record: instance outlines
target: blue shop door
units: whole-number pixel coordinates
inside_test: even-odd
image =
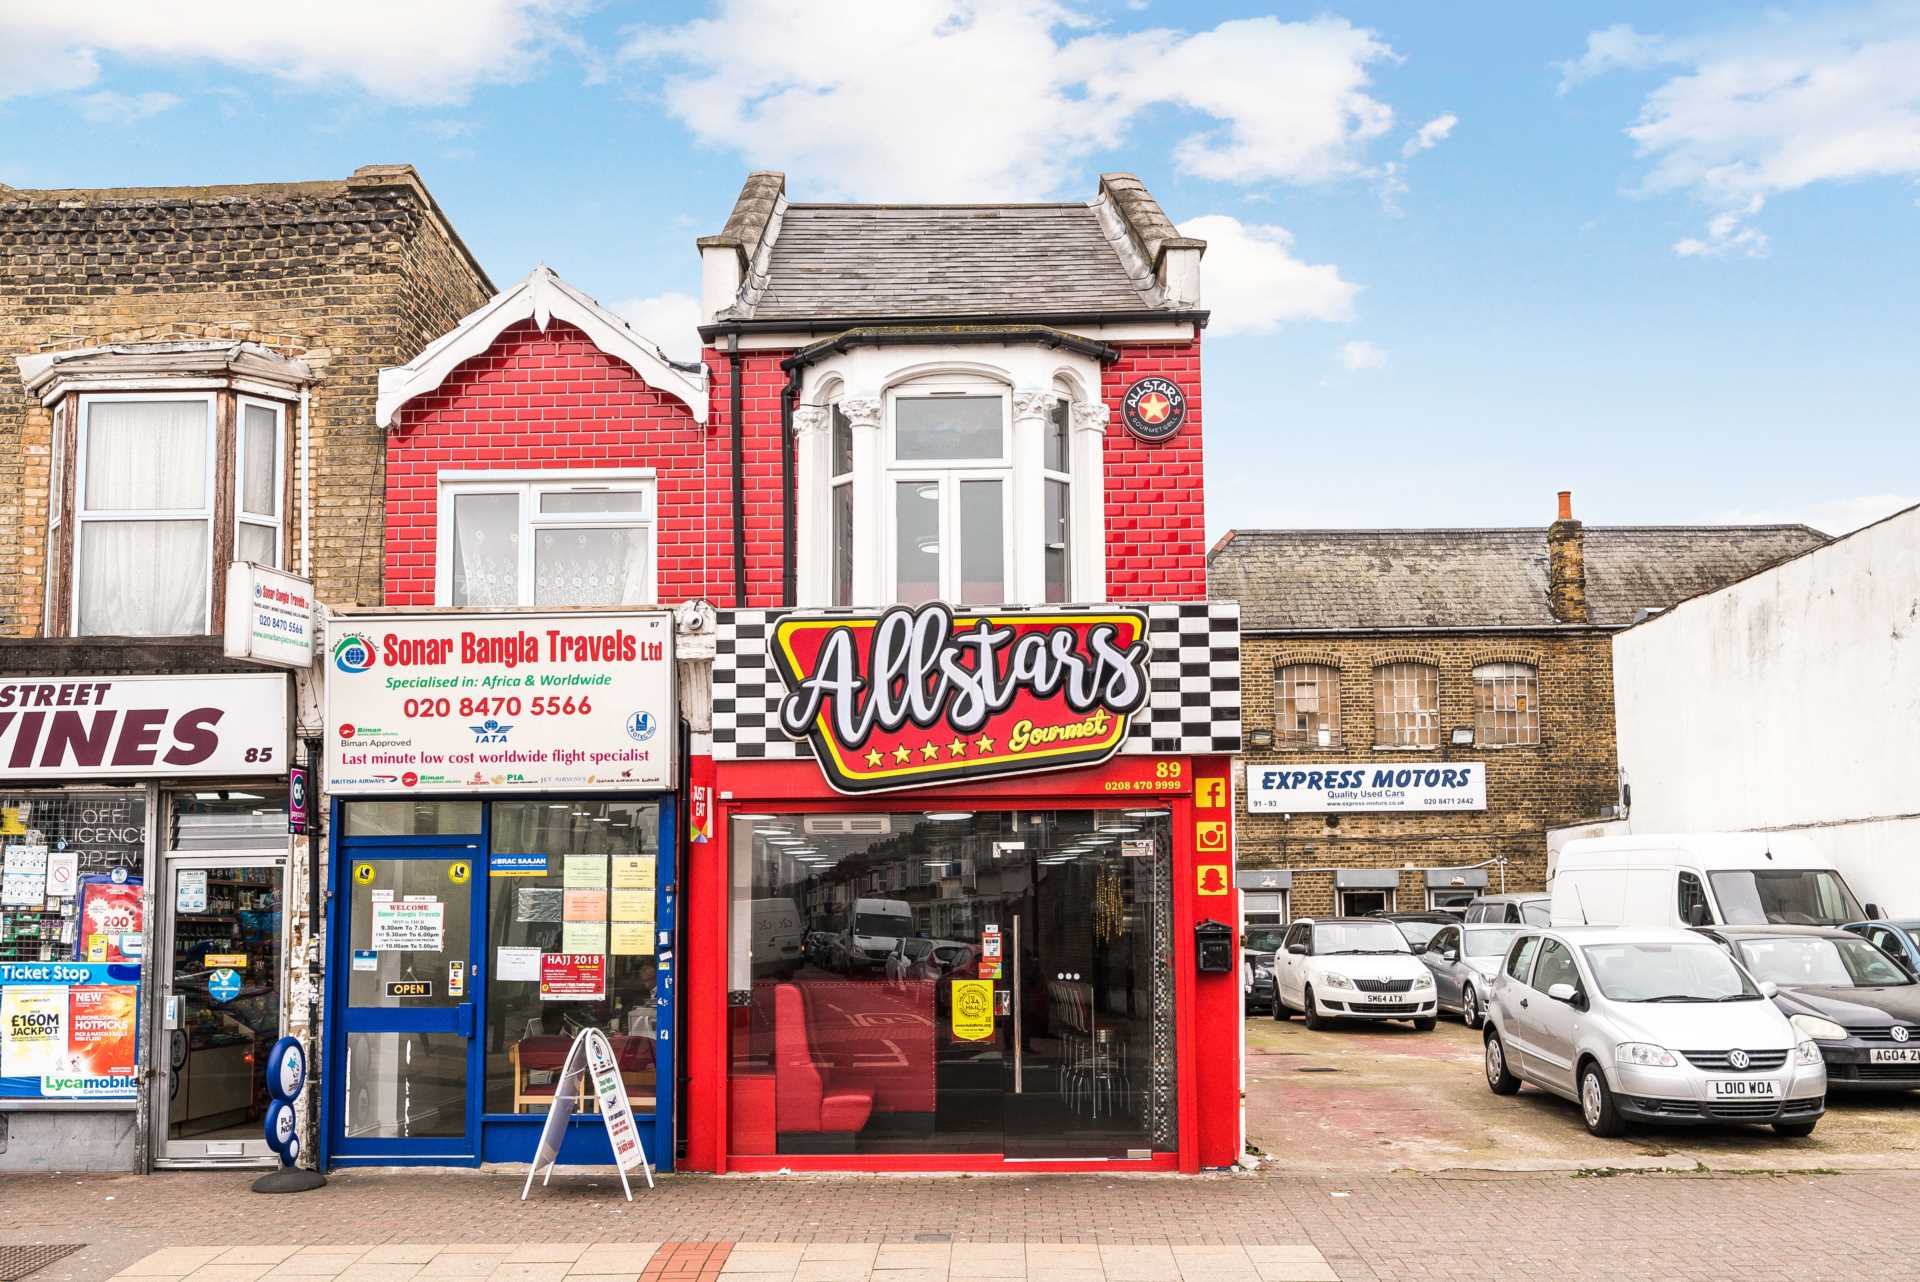
[[[341,1010],[330,1041],[331,1152],[335,1158],[403,1163],[477,1163],[478,1086],[482,1068],[477,1032],[477,1004],[483,983],[484,927],[480,900],[486,872],[478,840],[431,843],[346,844],[337,858],[342,916],[335,922],[334,1003]]]

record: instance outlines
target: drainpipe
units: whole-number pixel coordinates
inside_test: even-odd
[[[793,426],[793,410],[799,394],[803,372],[802,367],[795,365],[788,370],[788,378],[781,397],[782,459],[782,604],[788,606],[796,605],[796,503],[795,498],[797,463]]]
[[[734,582],[734,606],[744,608],[747,603],[747,561],[745,532],[744,463],[744,438],[742,420],[743,399],[738,335],[729,335],[730,422],[731,426],[731,470]]]
[[[310,491],[311,487],[309,389],[303,386],[300,392],[299,409],[300,533],[300,577],[311,580],[310,541]]]

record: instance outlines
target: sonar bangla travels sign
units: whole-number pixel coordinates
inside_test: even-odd
[[[1148,699],[1146,615],[1132,609],[955,614],[946,604],[933,603],[914,607],[894,607],[875,615],[786,615],[774,624],[772,654],[787,691],[778,711],[783,732],[809,741],[831,785],[842,792],[863,793],[1098,764],[1114,756],[1126,738],[1129,718]]]

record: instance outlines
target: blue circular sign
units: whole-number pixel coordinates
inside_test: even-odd
[[[266,1062],[266,1084],[271,1098],[289,1102],[296,1100],[304,1086],[306,1067],[304,1049],[298,1039],[288,1036],[279,1039],[272,1048]]]
[[[282,1100],[274,1100],[269,1106],[265,1116],[264,1130],[267,1144],[277,1153],[286,1154],[289,1145],[297,1144],[297,1117],[291,1105]]]
[[[653,713],[641,711],[631,714],[624,725],[630,738],[637,742],[645,742],[653,737],[659,726],[658,718]]]
[[[208,980],[208,991],[213,1000],[222,1003],[230,1002],[239,995],[242,985],[241,978],[238,972],[228,967],[213,971]]]

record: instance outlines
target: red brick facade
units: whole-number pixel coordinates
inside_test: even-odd
[[[1201,600],[1207,597],[1200,338],[1187,342],[1121,347],[1121,358],[1103,369],[1102,397],[1114,414],[1105,441],[1105,477],[1107,597],[1115,601]],[[1121,422],[1121,399],[1132,382],[1147,376],[1167,377],[1180,384],[1187,397],[1187,417],[1178,435],[1163,444],[1148,444],[1135,438]]]

